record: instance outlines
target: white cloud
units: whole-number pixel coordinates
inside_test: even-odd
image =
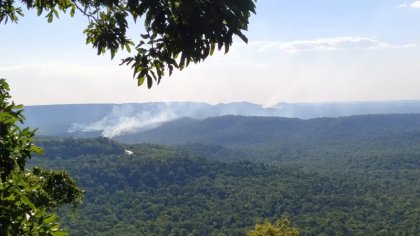
[[[411,2],[410,7],[415,8],[420,8],[420,1],[416,1],[412,3]]]
[[[410,4],[404,3],[398,5],[398,7],[403,7],[401,8],[407,7],[416,8],[420,8],[420,1],[415,1]]]
[[[309,51],[333,51],[340,50],[363,49],[377,49],[394,48],[413,47],[417,46],[415,44],[397,45],[393,45],[389,43],[372,38],[364,37],[332,37],[328,38],[323,38],[311,40],[299,40],[284,42],[267,41],[263,41],[251,43],[251,45],[255,47],[260,51],[267,51],[276,50],[283,51],[289,53],[295,53]]]

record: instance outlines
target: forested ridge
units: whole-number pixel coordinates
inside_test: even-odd
[[[84,203],[80,206],[76,218],[63,214],[60,219],[73,235],[243,235],[264,218],[273,220],[287,216],[302,235],[420,235],[418,223],[420,216],[420,151],[418,145],[418,135],[414,132],[397,132],[390,135],[343,142],[321,142],[290,146],[279,155],[273,155],[270,150],[254,147],[252,152],[242,157],[247,149],[219,145],[195,144],[172,147],[148,144],[121,144],[105,139],[73,139],[43,138],[37,141],[47,149],[56,147],[55,152],[46,152],[46,156],[34,158],[32,163],[48,167],[68,170],[86,192]],[[87,151],[74,154],[65,153],[70,149]],[[125,154],[123,150],[132,150],[134,155]],[[103,147],[92,150],[92,146]]]
[[[139,143],[143,142],[152,143],[174,145],[180,145],[190,143],[202,143],[216,145],[242,146],[273,144],[278,145],[284,143],[288,145],[294,145],[302,143],[315,143],[341,141],[339,142],[361,140],[410,133],[420,133],[420,114],[391,114],[387,115],[366,115],[331,118],[317,118],[305,120],[294,118],[272,117],[238,116],[224,116],[212,117],[202,120],[186,118],[168,122],[157,128],[138,133],[123,135],[115,139],[129,143]]]

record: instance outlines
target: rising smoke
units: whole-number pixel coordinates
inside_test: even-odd
[[[177,118],[178,116],[168,109],[159,109],[158,111],[142,110],[137,110],[133,105],[127,104],[117,105],[113,106],[111,112],[100,120],[86,124],[82,124],[74,123],[69,130],[70,133],[91,132],[100,132],[103,137],[112,138],[118,136],[137,132],[155,128],[163,123]]]
[[[420,102],[416,101],[401,101],[397,102],[360,102],[338,103],[294,103],[296,104],[282,103],[278,104],[272,107],[265,107],[250,103],[235,103],[211,105],[203,103],[183,102],[160,103],[127,104],[113,105],[109,112],[90,122],[73,123],[68,132],[75,135],[80,134],[93,133],[110,138],[128,134],[136,133],[155,128],[166,122],[185,117],[196,119],[226,115],[259,116],[265,116],[282,117],[306,119],[322,117],[335,117],[355,115],[372,114],[409,113],[420,113]]]

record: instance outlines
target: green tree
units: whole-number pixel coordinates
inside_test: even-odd
[[[0,79],[0,235],[63,235],[67,234],[59,227],[55,214],[51,214],[48,210],[66,204],[72,204],[76,205],[81,199],[83,195],[83,191],[78,187],[73,179],[64,171],[43,170],[39,168],[35,168],[31,171],[25,169],[26,161],[31,158],[31,153],[42,153],[43,150],[33,144],[33,138],[36,132],[27,128],[21,129],[17,123],[23,123],[24,119],[22,106],[10,101],[9,87],[4,79]]]
[[[299,232],[297,228],[290,226],[290,221],[286,219],[278,219],[273,225],[270,221],[266,220],[262,223],[255,224],[255,228],[247,233],[248,236],[295,236],[299,235]]]
[[[97,49],[98,55],[109,51],[113,59],[118,50],[126,50],[133,55],[121,60],[121,64],[132,65],[133,75],[137,80],[140,87],[147,79],[147,85],[150,89],[154,82],[159,83],[166,71],[170,75],[175,68],[181,70],[192,62],[197,63],[203,61],[217,49],[223,49],[227,53],[233,41],[233,35],[237,36],[247,43],[247,38],[243,33],[247,28],[251,13],[255,13],[255,0],[126,0],[122,1],[116,0],[20,0],[30,10],[35,9],[39,15],[44,14],[51,23],[54,17],[59,18],[59,12],[68,13],[73,17],[77,11],[88,18],[89,22],[84,32],[86,36],[86,43]],[[14,0],[1,0],[0,5],[0,23],[9,21],[16,22],[23,14],[22,5]],[[135,44],[127,35],[129,24],[129,19],[136,21],[144,20],[143,32]]]
[[[123,1],[113,0],[23,0],[19,2],[14,0],[0,0],[0,23],[17,22],[23,14],[22,7],[37,11],[38,15],[45,14],[49,23],[59,16],[59,12],[68,13],[73,17],[78,11],[90,21],[85,29],[86,43],[96,48],[98,55],[109,52],[112,59],[119,50],[133,51],[133,55],[123,59],[121,64],[131,65],[139,86],[143,85],[146,80],[149,89],[154,83],[158,83],[167,72],[170,76],[175,68],[181,70],[192,62],[197,63],[203,61],[217,49],[228,52],[235,34],[247,43],[247,39],[243,33],[247,28],[251,13],[255,13],[255,0],[127,0]],[[55,215],[48,213],[48,209],[69,203],[75,204],[82,198],[82,192],[66,172],[35,169],[31,171],[25,170],[25,164],[33,152],[40,153],[41,149],[31,143],[35,132],[27,128],[21,129],[16,123],[23,123],[24,119],[22,107],[10,102],[9,87],[5,80],[1,78],[0,83],[0,215],[1,235],[43,234],[47,235],[63,233],[56,221]],[[144,20],[143,32],[135,44],[127,35],[130,20]]]

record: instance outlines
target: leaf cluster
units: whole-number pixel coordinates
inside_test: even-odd
[[[11,174],[11,172],[17,169],[23,171],[26,162],[31,156],[32,151],[41,155],[42,151],[43,150],[36,146],[31,142],[35,134],[35,130],[31,130],[27,128],[22,129],[16,124],[19,123],[23,124],[25,118],[23,114],[23,105],[17,105],[12,101],[10,101],[11,97],[9,92],[10,88],[6,81],[4,79],[0,79],[0,176],[2,181],[6,181],[7,177]]]
[[[31,185],[27,182],[23,181],[26,177],[24,173],[13,172],[6,182],[0,182],[0,232],[1,235],[66,235],[66,233],[60,229],[54,214],[48,214],[45,208],[40,208],[34,204],[28,196],[35,194],[40,190],[39,186],[35,186]]]
[[[45,12],[48,22],[52,22],[54,17],[59,18],[59,12],[69,12],[72,17],[78,11],[90,21],[84,31],[87,43],[97,50],[97,54],[103,54],[109,51],[112,59],[119,50],[125,50],[133,55],[121,60],[121,64],[131,65],[134,77],[140,87],[146,81],[149,89],[155,83],[159,84],[166,73],[172,74],[174,69],[182,70],[192,62],[199,63],[214,53],[215,49],[222,50],[227,53],[232,44],[234,34],[247,43],[247,39],[243,32],[247,29],[250,15],[255,12],[255,0],[126,0],[122,1],[116,0],[22,0],[28,9],[36,9],[39,16]],[[0,23],[9,21],[17,22],[19,16],[23,16],[22,8],[16,6],[15,0],[0,1]],[[136,22],[144,19],[143,33],[139,35],[137,42],[130,39],[127,35],[130,20]]]
[[[42,154],[43,150],[33,144],[33,138],[35,134],[35,130],[27,128],[22,129],[18,124],[23,122],[25,118],[22,113],[23,109],[21,105],[17,105],[12,101],[10,101],[9,86],[4,79],[0,79],[0,235],[65,235],[66,233],[60,228],[55,215],[48,212],[48,210],[66,204],[70,204],[77,205],[81,200],[83,196],[83,192],[65,171],[58,171],[44,170],[37,168],[31,171],[25,169],[26,162],[31,158],[32,153]]]

